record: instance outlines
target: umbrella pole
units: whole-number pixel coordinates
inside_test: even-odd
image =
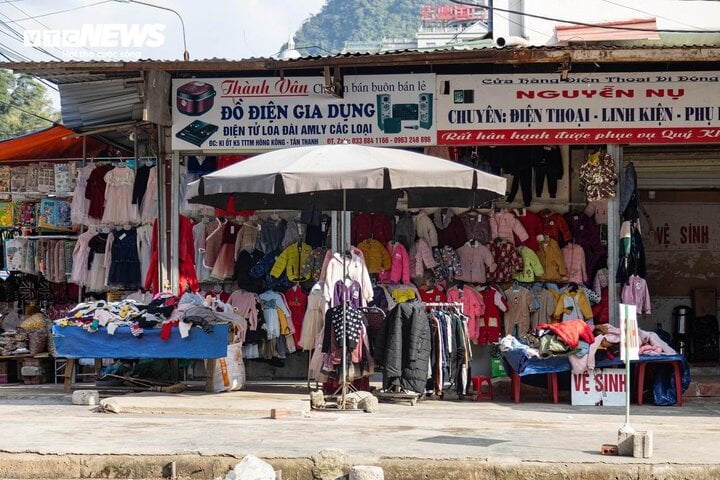
[[[345,292],[345,288],[343,288],[343,302],[342,306],[343,310],[343,319],[342,358],[341,398],[340,406],[344,409],[345,407],[347,391],[347,338],[346,334],[347,324],[347,309],[346,311],[347,300]],[[346,245],[345,231],[346,195],[346,191],[344,188],[342,192],[343,198],[343,209],[341,219],[341,243],[343,263],[343,287],[345,287],[345,280],[347,276],[347,269],[345,251],[348,249]]]

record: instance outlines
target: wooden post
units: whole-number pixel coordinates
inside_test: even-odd
[[[65,367],[64,378],[64,393],[71,393],[74,376],[75,362],[75,358],[67,358]]]
[[[206,381],[205,392],[213,392],[214,376],[216,361],[215,359],[206,359],[205,362],[206,377]]]

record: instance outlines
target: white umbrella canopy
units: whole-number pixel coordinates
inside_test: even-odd
[[[464,207],[476,206],[503,195],[506,189],[506,179],[451,161],[400,149],[345,144],[301,147],[282,149],[258,155],[205,176],[189,185],[190,202],[225,207],[230,196],[234,196],[237,208],[260,209],[308,209],[371,211],[392,211],[402,191],[407,194],[409,207],[459,206]],[[346,200],[343,206],[343,191]]]

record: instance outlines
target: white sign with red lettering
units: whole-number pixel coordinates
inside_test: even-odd
[[[572,405],[616,406],[625,406],[626,382],[625,370],[621,369],[597,369],[593,371],[587,371],[581,374],[571,374],[571,401]]]
[[[627,304],[619,304],[620,313],[620,323],[621,337],[620,346],[621,360],[626,361],[628,357],[631,360],[639,360],[639,350],[640,346],[639,331],[637,320],[636,306]],[[627,328],[629,331],[629,336],[625,334]],[[626,346],[626,337],[628,341]]]

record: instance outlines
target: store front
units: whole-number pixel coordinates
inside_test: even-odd
[[[626,52],[612,52],[600,63],[605,73],[599,73],[590,50],[577,53],[549,49],[534,62],[514,50],[477,54],[475,67],[457,66],[468,61],[468,52],[394,55],[341,59],[342,66],[324,67],[317,59],[293,61],[278,76],[275,69],[249,69],[221,63],[198,72],[191,64],[159,66],[174,77],[169,99],[173,112],[169,139],[174,155],[166,172],[170,191],[166,210],[169,237],[166,274],[160,268],[158,285],[168,285],[178,294],[184,292],[183,217],[211,227],[235,221],[234,239],[248,225],[293,224],[291,238],[305,237],[319,226],[322,245],[336,252],[339,248],[337,228],[339,217],[331,212],[318,212],[321,224],[306,223],[308,211],[244,211],[242,205],[225,206],[224,212],[188,203],[188,181],[262,152],[283,148],[344,143],[409,149],[463,163],[507,178],[507,196],[469,209],[416,211],[398,203],[397,212],[386,212],[390,240],[396,241],[401,220],[410,214],[417,231],[418,217],[426,217],[444,247],[455,241],[443,234],[452,217],[490,220],[497,213],[522,209],[545,216],[551,231],[535,233],[553,237],[561,248],[568,244],[557,219],[588,212],[593,235],[583,247],[584,269],[569,283],[565,273],[554,281],[576,284],[594,292],[596,274],[605,264],[609,280],[601,317],[617,326],[617,308],[623,289],[612,282],[622,260],[619,233],[623,218],[619,208],[627,164],[632,162],[637,172],[640,229],[648,264],[643,274],[652,302],[640,319],[640,329],[655,330],[658,325],[673,334],[673,309],[679,305],[693,306],[693,290],[715,289],[712,208],[716,205],[714,176],[718,164],[713,119],[718,113],[715,74],[683,64],[683,71],[652,73],[658,66],[645,57],[646,68],[633,64],[631,73],[621,72],[631,59]],[[419,298],[429,279],[451,286],[471,285],[486,306],[495,301],[482,296],[483,287],[497,286],[504,292],[518,284],[512,274],[488,280],[489,266],[484,277],[455,277],[423,267],[408,284]],[[253,291],[251,283],[239,285],[259,257],[248,254],[247,271],[237,271],[238,252],[234,249],[232,262],[214,273],[197,271],[201,291],[228,298],[237,290]],[[616,195],[604,194],[603,205],[588,209],[587,184],[580,175],[583,166],[598,153],[611,159],[618,180],[612,185]],[[470,335],[473,376],[491,374],[491,346],[508,328],[477,313],[474,324],[483,326]],[[308,356],[299,356],[257,371],[258,378],[306,376]],[[347,236],[356,244],[362,242],[361,214],[348,216]],[[572,54],[574,65],[564,81],[554,69],[558,60]],[[661,53],[668,58],[691,60],[696,52],[681,50]],[[703,171],[699,176],[694,168],[677,167],[679,155]],[[503,73],[489,73],[489,64],[514,63],[517,67],[494,67]],[[415,73],[425,61],[433,65],[432,73]],[[374,221],[371,237],[385,240],[382,226],[376,233]],[[454,250],[472,241],[467,231]],[[668,261],[678,273],[668,277]],[[511,236],[506,243],[526,243]],[[463,305],[466,314],[473,306]]]

